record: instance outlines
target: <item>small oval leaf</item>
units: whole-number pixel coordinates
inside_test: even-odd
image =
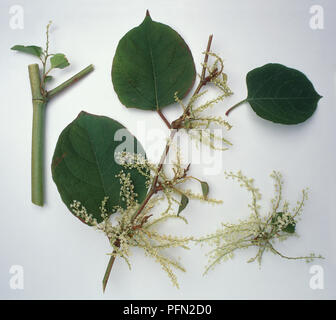
[[[203,181],[201,181],[201,186],[204,199],[207,199],[207,197],[209,193],[209,186],[207,182]]]
[[[65,55],[60,53],[56,54],[54,54],[50,59],[50,63],[52,68],[56,68],[63,69],[68,66],[70,65]]]
[[[53,157],[52,166],[52,175],[62,199],[71,212],[70,205],[74,200],[79,201],[98,222],[102,221],[101,212],[99,208],[104,197],[108,197],[106,208],[109,213],[113,212],[113,207],[117,205],[125,208],[125,203],[120,196],[120,186],[119,179],[115,177],[122,169],[126,174],[130,172],[132,181],[134,185],[134,190],[138,195],[137,199],[140,203],[145,197],[147,192],[145,185],[147,179],[135,169],[126,169],[117,163],[115,159],[115,152],[127,150],[127,151],[145,155],[143,148],[136,139],[126,128],[116,121],[107,117],[93,115],[83,112],[81,112],[76,119],[63,130],[58,140]]]
[[[178,214],[177,213],[178,217],[180,213],[185,209],[189,202],[189,200],[187,196],[183,194],[182,194],[180,202],[180,207],[179,205]]]
[[[187,45],[180,35],[167,25],[153,21],[148,13],[142,24],[131,30],[120,40],[113,60],[112,71],[112,80],[114,88],[122,104],[128,107],[132,107],[147,110],[156,110],[175,102],[174,95],[177,91],[179,98],[183,98],[189,91],[193,85],[196,76],[195,67],[192,55]]]
[[[30,46],[16,45],[11,48],[11,50],[13,50],[18,51],[26,53],[39,57],[41,57],[43,50],[41,47],[35,46]]]
[[[302,72],[285,66],[280,64],[271,63],[250,71],[247,75],[246,80],[248,91],[248,96],[246,100],[251,106],[254,111],[261,117],[276,123],[287,124],[297,124],[303,122],[312,116],[317,107],[317,103],[321,97],[315,90],[311,82]]]

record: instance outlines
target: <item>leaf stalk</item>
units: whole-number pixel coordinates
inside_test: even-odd
[[[242,104],[248,101],[246,100],[248,99],[245,99],[237,103],[230,108],[226,111],[225,115],[228,116],[231,111]]]

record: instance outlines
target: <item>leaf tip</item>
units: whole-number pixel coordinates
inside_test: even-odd
[[[88,115],[92,115],[87,112],[82,110],[83,111],[80,111],[75,119],[76,120],[77,120]]]
[[[177,217],[178,216],[180,216],[180,213],[185,209],[189,202],[189,198],[186,195],[182,194],[181,196],[180,205],[178,209]]]
[[[148,8],[146,11],[146,17],[150,17],[150,14]]]

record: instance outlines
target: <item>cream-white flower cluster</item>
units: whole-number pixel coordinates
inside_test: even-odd
[[[220,134],[212,125],[230,130],[232,127],[226,120],[219,116],[206,115],[205,111],[222,101],[227,97],[233,94],[227,83],[227,75],[223,73],[224,65],[223,61],[219,56],[211,52],[206,53],[216,59],[212,65],[204,65],[210,76],[210,83],[214,84],[220,91],[220,94],[214,98],[201,103],[199,102],[209,91],[205,90],[192,96],[186,105],[178,96],[177,91],[175,94],[175,101],[180,104],[184,112],[182,116],[178,121],[177,126],[186,130],[191,139],[208,146],[213,149],[220,150],[226,150],[233,144],[223,136],[222,129]]]
[[[226,173],[226,177],[233,179],[239,182],[241,187],[246,188],[251,195],[252,200],[249,206],[252,212],[250,216],[245,220],[241,220],[235,224],[222,224],[222,227],[212,234],[197,240],[201,244],[205,242],[214,247],[208,254],[209,263],[206,268],[205,273],[221,262],[234,257],[234,253],[238,250],[256,246],[258,250],[256,255],[247,262],[252,262],[256,260],[261,264],[262,258],[265,251],[269,251],[283,258],[296,260],[302,259],[308,262],[323,256],[313,254],[297,257],[289,257],[284,255],[274,248],[273,243],[277,240],[283,240],[291,236],[295,235],[294,228],[297,221],[296,217],[302,213],[304,203],[307,198],[307,190],[302,190],[302,199],[297,202],[297,206],[290,213],[288,202],[284,201],[281,211],[280,208],[282,201],[282,189],[283,183],[281,174],[274,171],[271,175],[275,182],[275,198],[271,200],[272,210],[269,214],[264,216],[260,214],[260,207],[257,201],[261,199],[260,191],[253,185],[253,180],[249,179],[240,172],[235,174],[231,172]],[[285,229],[290,225],[294,225],[291,230]]]
[[[176,214],[168,213],[154,217],[151,211],[155,207],[165,198],[157,195],[151,197],[144,208],[140,211],[140,206],[137,201],[137,195],[134,191],[134,186],[130,174],[121,170],[117,176],[121,184],[120,195],[126,206],[115,206],[113,209],[113,214],[109,213],[106,208],[108,197],[105,197],[102,201],[100,207],[102,222],[98,223],[87,210],[79,201],[75,200],[71,203],[70,207],[73,213],[79,218],[99,231],[103,232],[109,240],[113,251],[110,255],[115,257],[119,256],[125,260],[129,267],[131,267],[130,261],[131,247],[137,247],[143,249],[146,255],[151,257],[160,264],[162,268],[168,275],[174,285],[178,287],[177,277],[172,269],[177,269],[181,271],[185,271],[181,264],[176,260],[165,255],[164,250],[175,247],[180,247],[187,249],[187,243],[193,238],[189,237],[179,237],[161,234],[154,227],[158,227],[168,219],[175,219],[187,222],[185,218],[176,216]],[[121,155],[119,160],[126,160],[122,165],[126,168],[137,168],[150,178],[149,168],[155,168],[142,159],[132,157],[125,153]]]
[[[127,207],[132,206],[136,202],[136,198],[138,194],[134,192],[134,186],[132,181],[130,172],[126,173],[125,173],[122,169],[118,175],[116,175],[116,178],[119,178],[121,187],[120,190],[120,199],[124,202],[125,202]]]
[[[274,225],[276,226],[278,232],[280,232],[290,225],[295,225],[296,223],[295,219],[293,218],[291,213],[289,212],[279,212],[281,213],[277,213],[272,220]]]

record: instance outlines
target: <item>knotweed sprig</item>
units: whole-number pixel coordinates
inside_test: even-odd
[[[186,207],[189,201],[189,197],[212,202],[217,202],[213,199],[208,199],[209,188],[206,182],[201,181],[194,177],[188,175],[189,165],[182,169],[179,151],[177,154],[177,159],[173,169],[173,178],[167,175],[164,167],[164,163],[175,135],[178,130],[184,126],[172,126],[180,121],[176,120],[171,125],[160,110],[156,110],[169,129],[172,129],[165,148],[158,165],[154,165],[145,159],[135,159],[131,154],[122,153],[118,155],[122,165],[126,168],[134,168],[147,177],[149,189],[148,194],[141,204],[127,207],[132,214],[125,213],[125,209],[119,208],[120,215],[128,217],[128,229],[133,228],[143,231],[149,217],[144,215],[153,205],[159,191],[162,191],[168,203],[167,209],[163,212],[158,220],[152,221],[150,225],[156,225],[170,218],[186,219],[179,216],[180,212]],[[119,255],[125,258],[128,252],[125,244],[129,244],[129,241],[121,241],[118,237],[125,234],[120,232],[115,232],[116,237],[110,241],[114,249],[105,274],[103,282],[103,288],[105,289],[109,276],[112,267],[116,256]],[[217,77],[216,71],[206,77],[207,65],[212,39],[212,34],[209,38],[203,66],[200,81],[193,95],[194,98],[199,94],[201,89],[213,79]],[[147,254],[151,256],[155,256],[157,261],[159,261],[164,270],[166,270],[173,282],[176,286],[176,279],[171,272],[167,264],[167,260],[159,258],[163,256],[157,254],[157,248],[153,251],[153,247],[147,244],[151,243],[142,238],[143,243],[142,247],[146,249]],[[203,195],[197,194],[188,189],[182,190],[176,186],[190,179],[200,181]],[[181,117],[181,124],[184,120],[184,116],[189,114],[188,106]],[[176,215],[173,209],[174,203],[180,204]],[[158,247],[170,247],[173,244],[169,242],[165,244],[159,244]],[[132,232],[126,231],[127,235],[132,234],[131,240],[136,239]],[[134,225],[141,217],[146,220]],[[177,200],[173,195],[180,194],[181,199]],[[208,106],[214,103],[209,102]],[[184,238],[182,242],[188,240]],[[177,244],[175,240],[174,246]],[[124,246],[124,250],[120,249]],[[149,234],[147,229],[147,235]]]
[[[169,151],[175,135],[179,128],[174,128],[165,117],[160,110],[156,110],[169,129],[172,129],[164,150],[158,165],[154,165],[145,159],[140,159],[126,153],[122,153],[116,156],[121,164],[126,168],[136,168],[136,170],[147,177],[149,190],[147,195],[141,204],[132,208],[131,221],[132,226],[141,217],[143,217],[145,212],[151,207],[154,200],[157,199],[157,193],[162,190],[168,204],[167,208],[156,221],[152,221],[150,225],[156,225],[170,218],[185,219],[178,214],[187,206],[189,199],[181,190],[175,187],[183,181],[187,179],[187,173],[190,167],[182,168],[178,155],[174,170],[174,176],[169,178],[164,169],[164,163]],[[104,277],[103,284],[103,288],[105,289],[116,255],[120,250],[121,244],[117,235],[116,241],[112,242],[115,247]],[[203,86],[204,86],[211,80],[205,77],[206,69],[203,65],[201,79],[193,95],[194,96],[198,95]],[[161,265],[168,273],[174,284],[176,285],[176,279],[169,270],[167,264],[163,263],[164,260],[157,258]],[[142,237],[143,243],[147,243],[147,246],[144,246],[148,255],[158,257],[157,253],[158,247],[154,251],[148,245],[148,241],[145,241]],[[206,183],[202,182],[203,199],[207,199],[208,191],[208,187]],[[179,204],[179,208],[177,214],[173,211],[173,204]],[[210,36],[208,41],[207,52],[209,52],[212,40],[212,36]],[[177,192],[181,197],[180,202],[174,196]],[[197,198],[202,198],[201,196],[185,191]],[[208,58],[208,54],[205,54],[204,63],[206,65]],[[163,246],[167,247],[168,243]],[[146,218],[146,223],[149,218]],[[143,229],[143,227],[137,229]]]
[[[208,254],[209,262],[206,268],[205,273],[220,263],[234,257],[234,253],[240,249],[246,249],[250,247],[256,247],[258,251],[254,257],[247,261],[252,262],[256,260],[261,264],[263,255],[265,251],[269,251],[285,259],[296,260],[303,259],[310,263],[313,259],[322,258],[322,256],[312,253],[306,256],[290,257],[279,252],[274,246],[274,242],[284,240],[291,236],[296,236],[296,225],[303,210],[304,204],[307,199],[307,189],[302,190],[302,195],[295,208],[290,211],[288,202],[282,200],[282,192],[283,182],[281,174],[275,171],[270,175],[274,179],[275,191],[275,197],[271,201],[272,208],[270,212],[264,216],[260,214],[260,208],[258,201],[261,197],[259,190],[253,184],[253,179],[249,179],[240,172],[236,173],[225,173],[227,179],[232,179],[238,181],[241,187],[246,188],[251,195],[252,200],[249,206],[252,214],[245,220],[241,220],[236,224],[223,224],[215,233],[197,240],[201,243],[205,242],[214,247]]]

